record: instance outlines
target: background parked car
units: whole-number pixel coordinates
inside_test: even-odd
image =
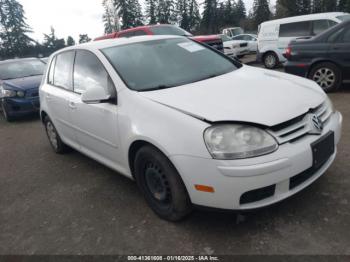
[[[21,59],[1,61],[0,64],[0,99],[2,111],[7,121],[11,121],[15,118],[35,112],[38,112],[40,107],[38,90],[45,68],[45,64],[40,59],[34,58],[30,58],[28,59]]]
[[[224,53],[229,56],[240,58],[242,58],[244,55],[249,54],[249,50],[248,43],[244,41],[238,40],[234,41],[229,37],[223,34],[221,35],[220,35],[223,42],[224,48]]]
[[[310,78],[315,81],[327,92],[336,90],[340,86],[343,81],[350,80],[350,20],[338,25],[315,37],[308,40],[299,40],[291,42],[286,51],[285,56],[288,60],[285,66],[285,71],[297,75]]]
[[[158,25],[150,25],[137,27],[105,35],[106,36],[99,37],[93,40],[95,41],[114,38],[129,37],[145,35],[175,35],[188,37],[192,39],[206,44],[222,52],[224,52],[223,48],[223,44],[220,36],[216,35],[209,35],[193,36],[192,34],[181,28],[173,25],[167,24],[160,24]]]
[[[281,62],[285,62],[286,60],[283,56],[283,52],[291,41],[301,37],[306,38],[310,38],[347,19],[350,19],[350,15],[348,13],[336,12],[324,13],[292,17],[264,22],[259,26],[258,39],[258,56],[257,60],[264,63],[265,67],[271,69],[276,67]]]
[[[256,53],[258,48],[257,35],[251,34],[242,34],[240,35],[239,35],[232,37],[232,40],[237,41],[235,40],[246,41],[248,44],[248,48],[249,52],[254,53]]]
[[[237,35],[243,34],[244,32],[244,30],[240,27],[230,27],[232,28],[227,28],[223,29],[222,34],[224,34],[231,38]]]

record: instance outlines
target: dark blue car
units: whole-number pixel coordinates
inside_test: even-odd
[[[3,114],[7,121],[11,121],[19,117],[33,113],[37,113],[40,107],[39,96],[39,88],[46,65],[40,59],[32,58],[25,59],[19,59],[0,61],[0,101]]]

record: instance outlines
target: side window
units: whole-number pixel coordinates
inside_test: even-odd
[[[345,43],[350,43],[350,28],[347,28],[343,34],[341,38],[342,41],[340,42]]]
[[[134,31],[134,36],[148,35],[147,34],[144,30],[136,30],[138,31]]]
[[[313,24],[313,35],[317,35],[317,34],[321,33],[326,30],[330,27],[329,22],[328,20],[316,20],[312,22]]]
[[[338,24],[338,23],[332,20],[328,20],[329,22],[329,26],[332,27]]]
[[[48,80],[48,84],[53,85],[54,83],[54,72],[56,60],[56,58],[55,56],[52,60],[51,64],[50,65]]]
[[[279,37],[297,37],[310,36],[310,30],[311,22],[309,21],[305,21],[303,22],[298,22],[294,23],[282,24],[280,26]]]
[[[109,83],[109,77],[104,67],[97,57],[93,53],[86,51],[77,51],[74,68],[74,77],[73,75],[74,83],[74,92],[81,94],[85,91],[90,88],[103,88],[108,89]]]
[[[124,32],[126,33],[122,33],[118,36],[121,38],[126,37],[130,37],[134,36],[134,32]]]
[[[64,52],[57,55],[56,58],[53,81],[55,86],[61,87],[68,90],[72,90],[72,69],[75,53],[74,51],[67,51],[69,52]]]

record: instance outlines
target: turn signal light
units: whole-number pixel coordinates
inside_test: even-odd
[[[204,185],[195,185],[195,189],[198,191],[206,192],[210,193],[214,193],[215,191],[213,187]]]

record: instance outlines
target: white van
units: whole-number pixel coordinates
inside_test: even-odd
[[[268,21],[263,23],[259,26],[258,39],[258,61],[262,61],[266,68],[275,68],[280,62],[284,62],[287,60],[283,57],[283,53],[290,41],[291,41],[297,38],[307,37],[311,37],[318,34],[335,25],[350,18],[350,14],[341,12],[333,12],[329,13],[324,13],[298,16]]]

